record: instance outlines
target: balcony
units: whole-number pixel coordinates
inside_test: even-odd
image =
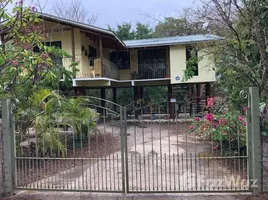
[[[100,58],[92,58],[88,60],[80,59],[76,58],[74,63],[71,58],[54,58],[53,57],[52,62],[54,66],[58,66],[60,71],[58,72],[61,74],[61,78],[63,78],[62,71],[62,66],[66,69],[70,69],[71,70],[70,66],[76,62],[77,62],[77,67],[80,71],[76,73],[76,78],[109,78],[118,80],[119,78],[119,71],[117,66],[113,63],[106,59],[103,59],[103,73],[102,71]]]

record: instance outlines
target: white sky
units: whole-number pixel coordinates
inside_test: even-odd
[[[80,0],[83,5],[86,6],[87,10],[91,13],[98,14],[98,19],[95,25],[100,27],[107,28],[108,24],[114,27],[118,24],[125,22],[130,22],[135,23],[138,21],[148,23],[152,25],[156,24],[156,21],[145,15],[153,16],[158,19],[163,19],[163,17],[174,16],[183,8],[194,6],[193,0]],[[55,0],[39,0],[41,4],[47,4],[43,12],[51,13],[51,8]],[[69,0],[64,0],[67,4]]]

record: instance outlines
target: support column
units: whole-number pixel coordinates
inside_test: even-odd
[[[86,88],[76,88],[74,89],[75,91],[75,96],[86,96]]]
[[[201,99],[201,84],[196,84],[196,109],[197,113],[200,113],[202,111],[200,101],[201,101],[200,97]]]
[[[135,102],[140,99],[140,94],[139,87],[138,86],[134,86],[134,102]]]
[[[174,98],[174,89],[172,84],[171,84],[169,85],[168,86],[168,95],[169,109],[170,119],[176,120],[175,119],[175,102],[171,102],[171,99]]]
[[[104,72],[103,57],[104,57],[103,54],[103,48],[102,37],[103,36],[99,35],[99,46],[100,54],[101,68],[101,77],[104,77]]]
[[[207,97],[211,96],[212,92],[211,91],[211,83],[210,82],[206,83],[206,87],[205,85],[206,89],[206,97]]]
[[[144,97],[144,88],[145,87],[141,86],[139,88],[139,99],[143,99]]]
[[[117,88],[112,88],[113,98],[113,103],[117,103]],[[114,105],[113,106],[114,111],[117,111],[117,107],[118,106]]]
[[[106,92],[105,88],[101,88],[100,91],[101,95],[101,100],[100,104],[101,102],[101,107],[99,111],[97,111],[103,115],[107,115],[105,113],[105,108],[104,110],[106,102],[103,100],[102,99],[106,99],[106,93],[104,92]]]
[[[143,87],[135,86],[134,87],[134,104],[136,104],[138,100],[141,100],[139,99],[143,98]],[[141,109],[137,109],[139,110],[135,111],[135,117],[137,120],[138,116],[139,115],[141,114]]]
[[[101,88],[101,99],[106,99],[106,97],[105,88]],[[104,107],[105,107],[105,101],[101,101],[101,106]]]

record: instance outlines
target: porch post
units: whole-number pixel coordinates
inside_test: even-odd
[[[206,86],[206,97],[212,96],[211,95],[211,83],[209,82],[207,82],[205,88]]]
[[[72,60],[74,63],[75,59],[75,40],[74,29],[72,26],[71,33],[71,39],[72,53]]]
[[[196,84],[196,107],[197,113],[196,114],[201,112],[201,107],[200,103],[201,99],[200,100],[201,96],[201,84],[197,83],[199,84]]]
[[[113,103],[117,103],[117,88],[112,88],[113,98]],[[117,111],[117,107],[118,106],[114,105],[113,106],[114,111]]]
[[[251,139],[251,150],[252,151],[248,152],[252,154],[251,160],[252,158],[252,166],[251,164],[252,172],[252,180],[250,180],[250,186],[254,195],[256,195],[260,194],[261,190],[261,153],[260,136],[261,132],[260,131],[260,121],[259,104],[260,100],[259,95],[259,88],[257,87],[250,87],[249,90],[249,95],[251,106],[251,132],[252,130]]]
[[[136,104],[139,99],[140,101],[140,94],[141,96],[140,87],[138,86],[134,86],[133,90],[134,88],[134,104]],[[135,119],[137,119],[141,112],[140,111],[142,110],[138,109],[140,110],[136,110],[134,115]]]
[[[74,89],[75,91],[75,96],[86,96],[86,92],[85,88],[81,87],[80,88],[76,88]]]
[[[105,88],[101,88],[101,99],[106,99],[106,95],[105,91],[106,89]],[[105,107],[105,101],[101,101],[101,106],[104,107]]]
[[[104,77],[104,72],[103,57],[103,46],[102,39],[102,35],[99,35],[99,46],[100,54],[101,68],[101,77]]]
[[[174,98],[174,89],[172,84],[169,84],[168,87],[168,95],[169,109],[170,119],[176,120],[175,119],[175,102],[171,102],[171,99]]]
[[[139,88],[139,99],[143,99],[144,97],[144,88],[145,87],[141,86]]]

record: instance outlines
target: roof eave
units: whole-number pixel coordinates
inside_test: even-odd
[[[220,39],[220,38],[218,39],[207,40],[197,41],[181,42],[173,43],[169,43],[153,44],[137,45],[126,45],[127,48],[140,48],[145,47],[143,48],[149,47],[153,47],[168,46],[182,45],[191,44],[206,42],[212,42],[224,40],[224,38]]]
[[[56,18],[56,16],[50,16],[46,14],[45,15],[41,13],[40,14],[40,15],[43,19],[54,22],[59,22],[63,24],[68,25],[74,26],[80,28],[89,29],[97,32],[101,32],[112,36],[124,47],[126,48],[126,46],[125,44],[114,32],[92,26],[90,27],[85,26],[82,24],[78,23],[68,20],[60,18]]]

